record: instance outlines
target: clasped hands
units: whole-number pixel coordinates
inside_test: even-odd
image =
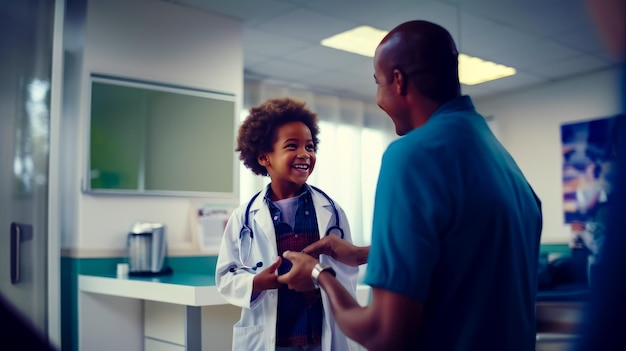
[[[286,284],[290,289],[298,291],[308,291],[314,289],[314,285],[310,275],[318,261],[319,255],[324,254],[348,265],[355,266],[359,265],[354,258],[354,252],[356,247],[350,243],[334,235],[329,235],[306,247],[302,252],[286,251],[270,266],[255,276],[255,290],[259,291],[278,288],[281,284]],[[276,275],[276,271],[282,262],[282,258],[289,260],[292,264],[290,271],[281,275]]]

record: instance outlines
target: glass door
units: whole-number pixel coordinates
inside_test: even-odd
[[[4,302],[15,308],[43,334],[48,336],[48,217],[51,77],[52,67],[55,0],[10,0],[0,3],[0,42],[2,46],[0,53],[0,294]]]

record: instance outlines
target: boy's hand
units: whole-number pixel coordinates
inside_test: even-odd
[[[255,276],[253,280],[253,293],[259,293],[265,290],[272,289],[276,289],[280,287],[281,283],[279,283],[277,278],[276,271],[282,262],[282,258],[279,256],[275,262],[264,270],[257,274]]]

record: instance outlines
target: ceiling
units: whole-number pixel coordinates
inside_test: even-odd
[[[456,42],[459,52],[515,67],[517,75],[473,86],[462,86],[463,93],[479,98],[605,69],[615,64],[603,46],[587,13],[583,0],[171,0],[167,1],[240,19],[244,28],[244,66],[246,79],[273,81],[317,91],[371,101],[375,95],[372,58],[320,46],[319,41],[331,35],[364,24],[386,30],[408,20],[423,19],[438,23],[449,30]]]

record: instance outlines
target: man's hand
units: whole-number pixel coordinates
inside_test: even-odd
[[[316,259],[306,254],[290,251],[286,251],[282,254],[284,258],[289,260],[292,264],[291,271],[277,277],[278,282],[282,284],[287,284],[290,289],[298,291],[307,291],[315,289],[311,276],[313,269],[318,262]]]
[[[282,258],[278,257],[276,261],[271,265],[264,270],[257,274],[255,276],[253,280],[253,293],[259,293],[265,290],[271,289],[275,289],[279,288],[281,284],[277,278],[276,271],[282,262]]]
[[[328,235],[304,248],[302,252],[318,259],[320,254],[324,254],[334,258],[336,260],[350,266],[356,267],[367,262],[367,257],[369,253],[369,247],[358,247],[343,239],[335,235]]]

